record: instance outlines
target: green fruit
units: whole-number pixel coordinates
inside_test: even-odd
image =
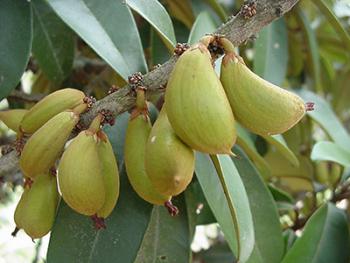
[[[46,235],[51,229],[53,225],[59,200],[59,194],[57,188],[57,184],[56,177],[49,174],[40,174],[30,188],[25,188],[25,189],[17,206],[15,211],[14,218],[17,228],[22,229],[33,239],[40,238]]]
[[[25,176],[34,179],[39,174],[46,173],[53,166],[63,150],[66,142],[73,129],[79,120],[79,116],[69,110],[58,114],[47,122],[29,138],[22,151],[20,159],[20,166]]]
[[[114,154],[112,146],[107,136],[104,132],[100,131],[98,135],[101,139],[99,142],[97,147],[99,159],[101,164],[102,174],[104,180],[105,192],[105,202],[101,209],[97,212],[97,216],[100,217],[105,218],[109,216],[113,210],[117,202],[119,195],[119,173],[117,163]]]
[[[231,149],[236,141],[236,133],[234,123],[234,117],[223,88],[213,68],[210,53],[204,45],[199,43],[182,54],[176,63],[168,82],[165,97],[168,117],[171,124],[177,135],[188,145],[192,148],[199,151],[214,154],[222,153],[227,154],[231,154]]]
[[[0,111],[0,121],[4,122],[5,125],[10,129],[17,133],[19,132],[19,127],[24,115],[28,112],[28,110],[22,109],[14,109],[12,110]]]
[[[127,175],[132,186],[135,191],[141,198],[150,203],[157,205],[164,205],[165,202],[171,199],[171,196],[167,195],[163,195],[159,193],[153,186],[149,178],[146,173],[145,168],[145,154],[146,144],[152,127],[151,126],[149,118],[144,116],[143,114],[139,114],[139,115],[129,120],[128,125],[126,132],[125,147],[124,156]]]
[[[66,110],[75,108],[77,106],[83,103],[83,99],[85,98],[85,94],[81,91],[75,89],[68,88],[59,90],[50,94],[44,98],[32,107],[24,117],[21,123],[21,130],[25,133],[33,133],[46,123],[46,122],[59,113]]]
[[[156,190],[160,193],[169,196],[174,196],[179,194],[185,190],[187,186],[191,181],[194,171],[194,154],[193,150],[182,142],[176,135],[170,124],[164,107],[168,105],[164,105],[152,129],[146,145],[145,166],[147,174]]]
[[[303,100],[298,96],[286,90],[280,88],[261,78],[250,70],[244,63],[242,58],[231,52],[226,54],[222,62],[221,71],[221,81],[223,85],[235,116],[240,123],[254,133],[264,136],[283,133],[295,125],[304,115],[306,110]]]
[[[103,206],[105,202],[106,190],[101,165],[98,154],[98,138],[96,134],[89,131],[82,131],[69,145],[63,155],[59,164],[58,171],[59,186],[64,200],[71,208],[81,214],[90,216],[96,214]]]

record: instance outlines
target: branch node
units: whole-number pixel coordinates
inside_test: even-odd
[[[246,2],[245,3],[241,8],[241,12],[244,18],[245,19],[249,19],[256,15],[257,13],[257,9],[256,11],[257,5],[256,0],[250,0]]]
[[[187,43],[177,43],[174,50],[174,55],[179,56],[181,56],[186,50],[190,48],[190,45]]]

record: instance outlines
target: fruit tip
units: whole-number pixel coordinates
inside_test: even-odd
[[[165,202],[164,205],[168,211],[169,214],[174,217],[175,215],[176,217],[179,213],[179,209],[176,206],[172,204],[171,200],[169,200]]]
[[[14,230],[11,234],[13,237],[17,237],[16,236],[19,231],[21,229],[16,226]]]
[[[100,217],[96,214],[95,214],[90,217],[92,219],[94,226],[96,230],[99,230],[103,228],[104,229],[106,229],[106,226],[105,221],[103,217]]]

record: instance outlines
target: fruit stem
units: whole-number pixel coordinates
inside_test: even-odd
[[[232,42],[227,39],[228,38],[222,37],[220,38],[219,39],[219,43],[222,47],[227,55],[227,53],[234,53],[235,55],[236,51],[235,53],[235,48]]]
[[[88,106],[89,105],[85,103],[81,103],[83,104],[80,104],[73,109],[73,112],[77,115],[79,115],[87,110]]]
[[[179,212],[179,210],[176,206],[172,204],[171,200],[169,200],[165,202],[164,205],[167,209],[169,214],[172,216],[177,216]]]
[[[11,234],[13,237],[17,237],[16,236],[19,231],[21,229],[16,226],[14,230]]]
[[[100,130],[101,122],[103,121],[104,117],[101,113],[98,113],[91,123],[88,129],[88,130],[94,134],[95,134]]]
[[[146,89],[145,87],[140,86],[136,88],[136,100],[135,107],[132,112],[130,118],[130,119],[134,119],[141,114],[143,114],[147,120],[148,116],[148,106],[147,106],[145,93]]]

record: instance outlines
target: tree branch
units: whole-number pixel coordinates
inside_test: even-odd
[[[236,46],[238,46],[248,40],[258,32],[265,26],[274,20],[282,16],[292,8],[299,0],[253,0],[256,4],[256,14],[248,19],[242,10],[235,16],[233,16],[225,23],[214,33],[224,35]],[[83,126],[87,127],[97,113],[102,110],[108,110],[116,116],[131,109],[135,102],[135,98],[130,86],[127,85],[122,88],[98,101],[94,105],[89,111],[81,116],[81,122]],[[144,75],[144,84],[147,88],[148,95],[164,92],[164,88],[177,59],[174,55],[169,60],[159,67]],[[0,158],[0,177],[8,173],[15,174],[18,170],[18,158],[13,150],[12,152]]]

